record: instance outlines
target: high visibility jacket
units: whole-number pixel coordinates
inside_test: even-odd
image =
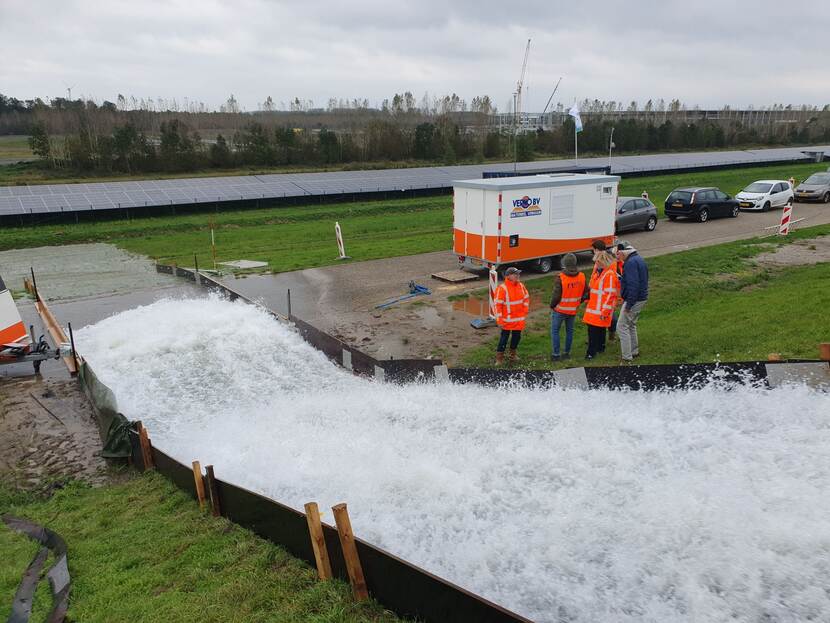
[[[559,303],[553,308],[558,312],[567,315],[576,315],[578,307],[582,298],[585,288],[586,280],[584,274],[580,272],[573,276],[566,275],[563,271],[559,275],[562,287],[562,296]]]
[[[514,282],[507,280],[496,288],[494,299],[496,322],[504,330],[523,330],[529,309],[529,295],[525,286],[520,282]]]
[[[591,284],[590,295],[583,319],[586,324],[599,327],[610,327],[612,320],[613,312],[619,292],[619,280],[613,265],[605,269]]]

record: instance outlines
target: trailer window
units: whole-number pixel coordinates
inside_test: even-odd
[[[553,224],[573,222],[573,217],[574,195],[552,195],[550,201],[550,210],[549,223]]]
[[[602,188],[601,197],[605,199],[607,199],[613,197],[613,187],[611,186],[603,186]]]

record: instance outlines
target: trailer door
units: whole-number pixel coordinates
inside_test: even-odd
[[[485,209],[484,211],[485,192],[480,190],[469,190],[465,190],[466,224],[465,251],[467,256],[482,258],[484,257],[484,219]]]

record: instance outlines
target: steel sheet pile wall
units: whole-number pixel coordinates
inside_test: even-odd
[[[458,383],[473,383],[490,386],[508,384],[531,386],[561,385],[586,389],[597,388],[651,390],[698,388],[716,379],[725,382],[749,382],[769,385],[777,383],[779,378],[804,379],[815,385],[824,386],[830,383],[830,365],[820,361],[742,362],[621,366],[574,368],[560,371],[553,371],[471,368],[447,368],[440,359],[407,359],[380,361],[324,332],[293,315],[286,318],[248,299],[227,286],[203,273],[199,273],[199,284],[212,290],[222,292],[232,300],[240,299],[258,306],[277,318],[293,323],[304,340],[325,354],[334,362],[362,376],[382,376],[387,381],[407,383],[422,380],[446,379]],[[180,276],[196,281],[195,271],[157,264],[157,271]]]

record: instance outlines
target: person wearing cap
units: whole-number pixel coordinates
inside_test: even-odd
[[[639,355],[639,345],[637,325],[640,314],[646,303],[648,296],[648,283],[649,279],[647,265],[633,246],[625,242],[620,242],[617,246],[616,255],[623,267],[620,283],[620,295],[623,301],[617,325],[617,331],[620,343],[622,364],[630,362]]]
[[[529,294],[525,286],[519,280],[520,270],[515,267],[510,267],[504,272],[505,280],[495,289],[494,302],[496,321],[501,330],[496,356],[496,365],[504,363],[505,352],[509,339],[510,348],[508,358],[508,363],[513,363],[518,360],[517,349],[529,310]]]
[[[551,318],[552,362],[569,357],[573,341],[574,321],[585,290],[586,280],[585,275],[577,269],[577,257],[572,253],[567,253],[561,260],[562,270],[555,278],[550,306],[552,310]],[[565,349],[563,353],[560,352],[560,329],[564,322],[566,329]]]
[[[596,264],[602,271],[599,276],[591,279],[589,300],[584,313],[583,320],[587,327],[588,335],[588,347],[585,359],[592,359],[605,350],[606,329],[610,326],[614,308],[619,290],[619,283],[615,267],[616,259],[608,252],[599,252],[597,256]]]

